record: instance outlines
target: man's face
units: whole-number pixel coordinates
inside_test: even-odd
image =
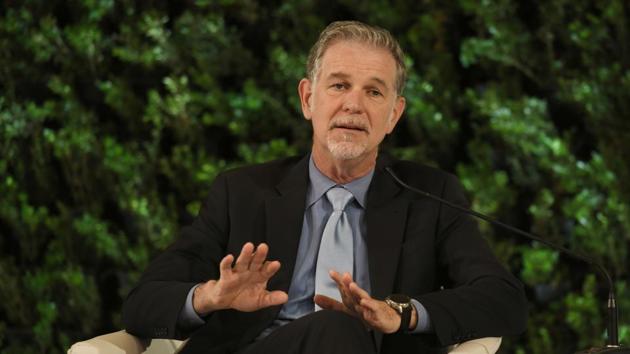
[[[313,123],[314,152],[336,160],[349,160],[366,157],[372,154],[376,156],[378,146],[385,136],[392,132],[405,107],[405,101],[403,97],[398,96],[395,86],[396,64],[392,55],[385,49],[379,48],[353,41],[341,41],[331,45],[325,52],[321,60],[321,65],[314,82],[304,79],[299,83],[299,90],[304,117]]]

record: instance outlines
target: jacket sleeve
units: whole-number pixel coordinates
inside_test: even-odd
[[[481,237],[476,221],[473,217],[442,204],[439,211],[436,245],[439,267],[443,270],[448,280],[444,290],[421,295],[416,297],[425,307],[429,313],[433,327],[442,345],[449,345],[475,338],[521,334],[525,330],[527,318],[527,303],[522,284],[502,266],[493,254],[485,240]],[[468,207],[462,187],[454,176],[448,174],[441,196],[458,205]]]
[[[218,279],[219,275],[218,266],[225,253],[229,225],[228,204],[228,190],[225,175],[219,175],[212,185],[209,193],[193,223],[189,226],[183,228],[180,236],[167,250],[152,261],[138,283],[128,295],[123,305],[122,322],[128,332],[143,338],[183,338],[188,336],[176,325],[190,289],[197,284],[212,279]]]

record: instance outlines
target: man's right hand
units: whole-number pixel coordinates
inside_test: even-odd
[[[263,308],[283,304],[288,300],[288,294],[282,291],[267,291],[267,282],[280,268],[280,261],[266,261],[268,246],[263,243],[258,246],[255,251],[252,243],[248,242],[243,247],[234,267],[232,267],[234,256],[230,254],[224,257],[220,263],[220,278],[216,280],[211,280],[198,286],[195,290],[193,296],[193,308],[199,315],[203,316],[213,311],[224,309],[233,309],[246,312],[251,312]]]

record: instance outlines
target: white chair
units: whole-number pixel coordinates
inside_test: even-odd
[[[174,340],[170,339],[141,339],[122,330],[120,331],[111,333],[95,337],[91,339],[73,344],[67,353],[70,354],[175,354],[185,341]],[[501,342],[501,337],[488,337],[468,341],[453,346],[448,354],[495,354],[499,347]]]

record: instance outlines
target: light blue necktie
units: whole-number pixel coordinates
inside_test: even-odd
[[[329,271],[334,270],[341,274],[348,272],[353,277],[353,236],[351,226],[347,214],[344,210],[347,205],[354,197],[349,191],[341,187],[333,187],[325,194],[333,207],[333,211],[326,224],[323,232],[318,255],[315,278],[315,293],[327,296],[341,301],[341,297],[336,283],[330,278]],[[315,305],[316,312],[321,309],[319,306]]]

